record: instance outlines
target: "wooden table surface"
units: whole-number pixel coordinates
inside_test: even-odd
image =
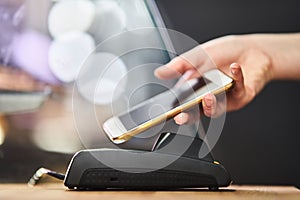
[[[300,199],[300,190],[293,187],[285,186],[238,186],[234,185],[216,192],[203,189],[172,191],[73,191],[69,190],[59,183],[51,184],[43,184],[33,187],[29,187],[25,184],[0,184],[0,199],[3,200],[20,199],[24,200],[28,199],[33,200],[55,199],[64,200],[95,200],[93,199],[102,200],[127,200],[144,199],[142,200],[155,199],[163,200],[166,199],[170,199],[174,200],[179,199],[183,200],[196,199],[214,200],[225,199],[241,199],[246,200],[250,199],[257,200],[261,199],[284,200]]]

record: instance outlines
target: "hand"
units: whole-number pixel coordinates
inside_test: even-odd
[[[271,60],[270,56],[261,49],[252,39],[245,36],[228,36],[213,40],[198,46],[178,57],[177,57],[167,64],[159,68],[155,72],[156,76],[162,79],[170,79],[178,77],[188,71],[190,75],[188,79],[201,76],[201,74],[210,69],[213,68],[214,64],[222,71],[232,77],[235,81],[235,86],[227,95],[227,111],[231,111],[239,109],[248,104],[262,89],[267,82],[272,79]],[[203,110],[205,115],[211,117],[215,117],[226,111],[224,105],[217,103],[216,97],[211,94],[207,94],[202,102]],[[186,113],[181,113],[174,118],[177,124],[184,124],[192,120],[193,116]],[[205,51],[209,56],[205,55]]]

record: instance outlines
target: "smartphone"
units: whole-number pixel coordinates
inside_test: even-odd
[[[176,85],[172,88],[149,99],[133,107],[126,112],[121,113],[106,120],[103,125],[103,129],[112,142],[119,144],[125,142],[134,136],[152,127],[160,124],[182,112],[190,109],[199,104],[203,99],[206,94],[211,93],[216,95],[227,90],[233,86],[233,79],[226,75],[218,69],[213,69],[203,74],[201,78],[190,79],[179,86]]]

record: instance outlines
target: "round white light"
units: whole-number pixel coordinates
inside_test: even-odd
[[[95,48],[95,44],[93,38],[88,34],[81,32],[69,32],[54,40],[51,45],[49,51],[49,64],[50,68],[54,74],[57,78],[64,82],[69,82],[74,81],[79,71],[82,64],[87,57]]]
[[[93,103],[102,105],[104,104],[108,104],[117,99],[118,99],[123,92],[126,86],[126,79],[127,69],[125,65],[121,59],[110,53],[100,52],[92,55],[88,58],[78,77],[77,82],[77,86],[79,91],[82,96]]]
[[[126,15],[124,12],[115,1],[105,0],[100,0],[96,1],[95,2],[96,10],[96,14],[94,20],[94,21],[90,29],[91,34],[94,36],[98,43],[106,39],[111,36],[119,33],[123,31],[126,25]]]
[[[64,33],[71,31],[87,31],[90,27],[94,19],[95,15],[95,5],[91,1],[87,0],[63,0],[58,2],[54,5],[50,11],[48,21],[48,25],[49,31],[54,38],[58,37]]]

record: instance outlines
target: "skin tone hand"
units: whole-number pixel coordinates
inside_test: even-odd
[[[167,64],[159,68],[155,71],[155,75],[159,78],[164,79],[169,79],[176,78],[184,74],[189,74],[188,79],[198,77],[207,70],[211,69],[213,65],[217,66],[220,70],[232,77],[235,81],[235,86],[227,95],[227,103],[226,110],[229,111],[237,110],[243,107],[253,100],[255,96],[259,93],[268,82],[275,79],[300,79],[300,34],[251,34],[253,35],[229,36],[216,39],[200,45],[178,57],[177,57]],[[202,102],[203,110],[205,115],[211,117],[216,117],[225,111],[225,106],[217,102],[216,97],[211,94],[207,94]],[[184,124],[193,120],[192,115],[185,113],[181,113],[174,118],[177,124]],[[203,53],[206,52],[209,57]]]

